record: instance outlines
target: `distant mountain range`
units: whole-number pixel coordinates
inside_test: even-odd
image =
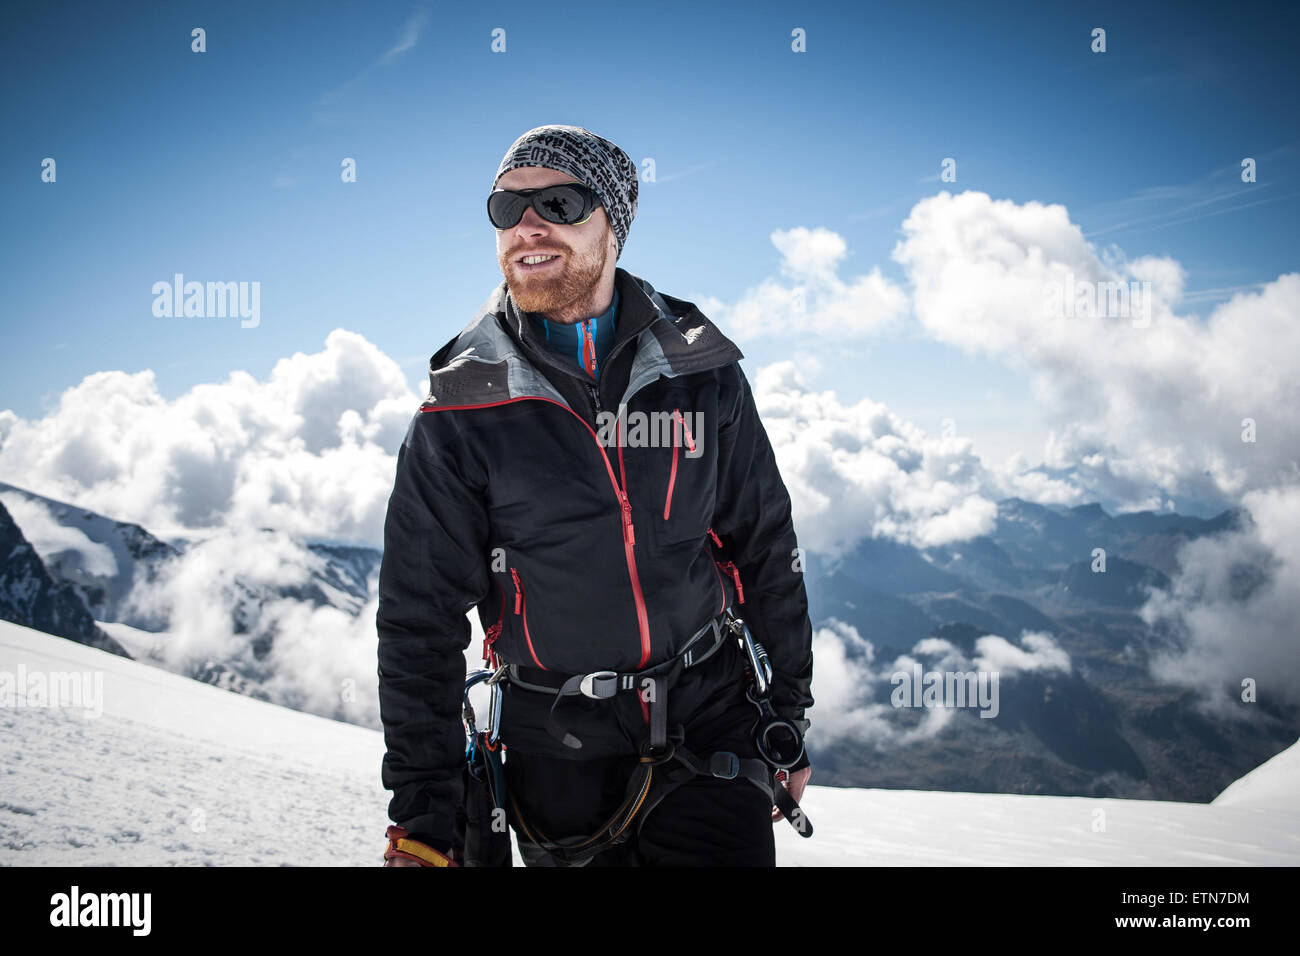
[[[998,635],[1013,643],[1025,631],[1048,634],[1070,657],[1070,670],[1017,671],[1003,677],[999,718],[984,720],[973,710],[959,710],[941,732],[896,746],[842,736],[821,749],[809,744],[817,781],[827,785],[1152,798],[1207,802],[1228,784],[1294,742],[1300,727],[1296,710],[1261,701],[1254,721],[1214,722],[1201,714],[1196,693],[1151,678],[1149,655],[1170,646],[1168,637],[1152,630],[1137,613],[1151,589],[1168,586],[1183,542],[1233,528],[1240,515],[1230,510],[1211,518],[1144,512],[1110,516],[1097,504],[1068,508],[1048,507],[1013,498],[1000,502],[994,532],[950,547],[921,549],[884,539],[868,539],[836,561],[809,554],[805,576],[814,626],[842,621],[871,643],[876,666],[912,652],[922,638],[941,638],[972,659],[981,636]],[[154,582],[191,544],[162,541],[142,528],[0,482],[0,618],[159,665],[170,622],[132,598],[139,584]],[[253,697],[276,699],[267,654],[277,636],[260,613],[268,602],[287,598],[357,616],[370,598],[382,554],[373,548],[309,542],[313,560],[307,583],[273,589],[233,577],[228,583],[229,627],[246,651],[228,659],[189,659],[181,671],[187,676]],[[7,499],[15,510],[40,505],[45,543],[39,555],[3,504]],[[894,711],[890,716],[902,728],[918,723],[918,713]],[[1105,549],[1105,573],[1092,571],[1096,548]],[[890,686],[884,681],[870,696],[888,702]]]
[[[854,626],[873,645],[878,662],[910,651],[923,636],[944,638],[970,656],[978,638],[992,633],[1012,641],[1025,631],[1048,633],[1070,657],[1071,671],[1018,672],[1002,681],[1002,713],[993,721],[964,710],[937,736],[888,749],[842,741],[815,756],[818,780],[836,785],[1132,797],[1207,801],[1233,780],[1286,747],[1300,729],[1300,715],[1292,708],[1260,703],[1252,721],[1214,722],[1197,707],[1200,693],[1158,682],[1150,675],[1150,654],[1171,647],[1169,636],[1153,630],[1137,614],[1151,589],[1166,587],[1177,570],[1177,552],[1186,541],[1235,528],[1241,514],[1232,509],[1209,519],[1145,512],[1109,516],[1098,504],[1056,509],[1014,498],[1000,502],[994,532],[950,547],[922,550],[887,540],[867,539],[845,557],[829,563],[812,556],[805,576],[815,624],[834,618]],[[1094,548],[1105,549],[1105,573],[1093,572]]]

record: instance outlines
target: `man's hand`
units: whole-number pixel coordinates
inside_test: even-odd
[[[385,861],[384,866],[389,867],[396,867],[400,866],[405,867],[419,867],[423,865],[415,861],[401,857],[395,857]]]
[[[790,774],[784,784],[796,803],[800,801],[811,774],[811,765]],[[784,818],[779,808],[774,807],[772,814],[773,823]]]

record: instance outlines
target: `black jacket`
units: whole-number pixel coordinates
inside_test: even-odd
[[[502,282],[466,327],[430,359],[430,393],[413,418],[398,456],[395,484],[388,505],[377,614],[380,706],[387,748],[381,778],[393,795],[389,817],[408,829],[447,842],[461,798],[464,739],[460,715],[470,609],[476,608],[496,658],[562,674],[639,669],[664,661],[730,601],[768,651],[774,668],[773,701],[780,714],[800,721],[811,704],[811,628],[788,495],[739,362],[743,354],[693,304],[655,291],[648,282],[620,268],[615,271],[620,300],[616,337],[596,385],[540,341]],[[623,429],[608,427],[620,406],[626,406]]]

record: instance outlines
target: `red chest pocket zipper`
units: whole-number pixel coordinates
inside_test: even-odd
[[[532,644],[527,621],[524,590],[517,570],[513,566],[510,569],[516,592],[514,613],[522,618],[524,633],[529,652],[537,666],[541,669],[548,669],[539,661]]]
[[[665,521],[669,519],[678,461],[678,423],[682,428],[689,450],[694,451],[695,445],[690,431],[679,409],[673,409],[672,460],[663,516]]]
[[[744,604],[743,590],[740,573],[733,561],[718,562],[715,556],[714,560],[715,566],[731,575],[736,589],[738,604]],[[708,533],[719,550],[723,549],[722,541],[710,526]]]

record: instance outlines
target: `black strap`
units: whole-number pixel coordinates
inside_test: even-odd
[[[773,775],[773,785],[775,796],[775,805],[781,812],[784,817],[796,830],[802,837],[810,838],[813,832],[812,824],[787,788]]]

